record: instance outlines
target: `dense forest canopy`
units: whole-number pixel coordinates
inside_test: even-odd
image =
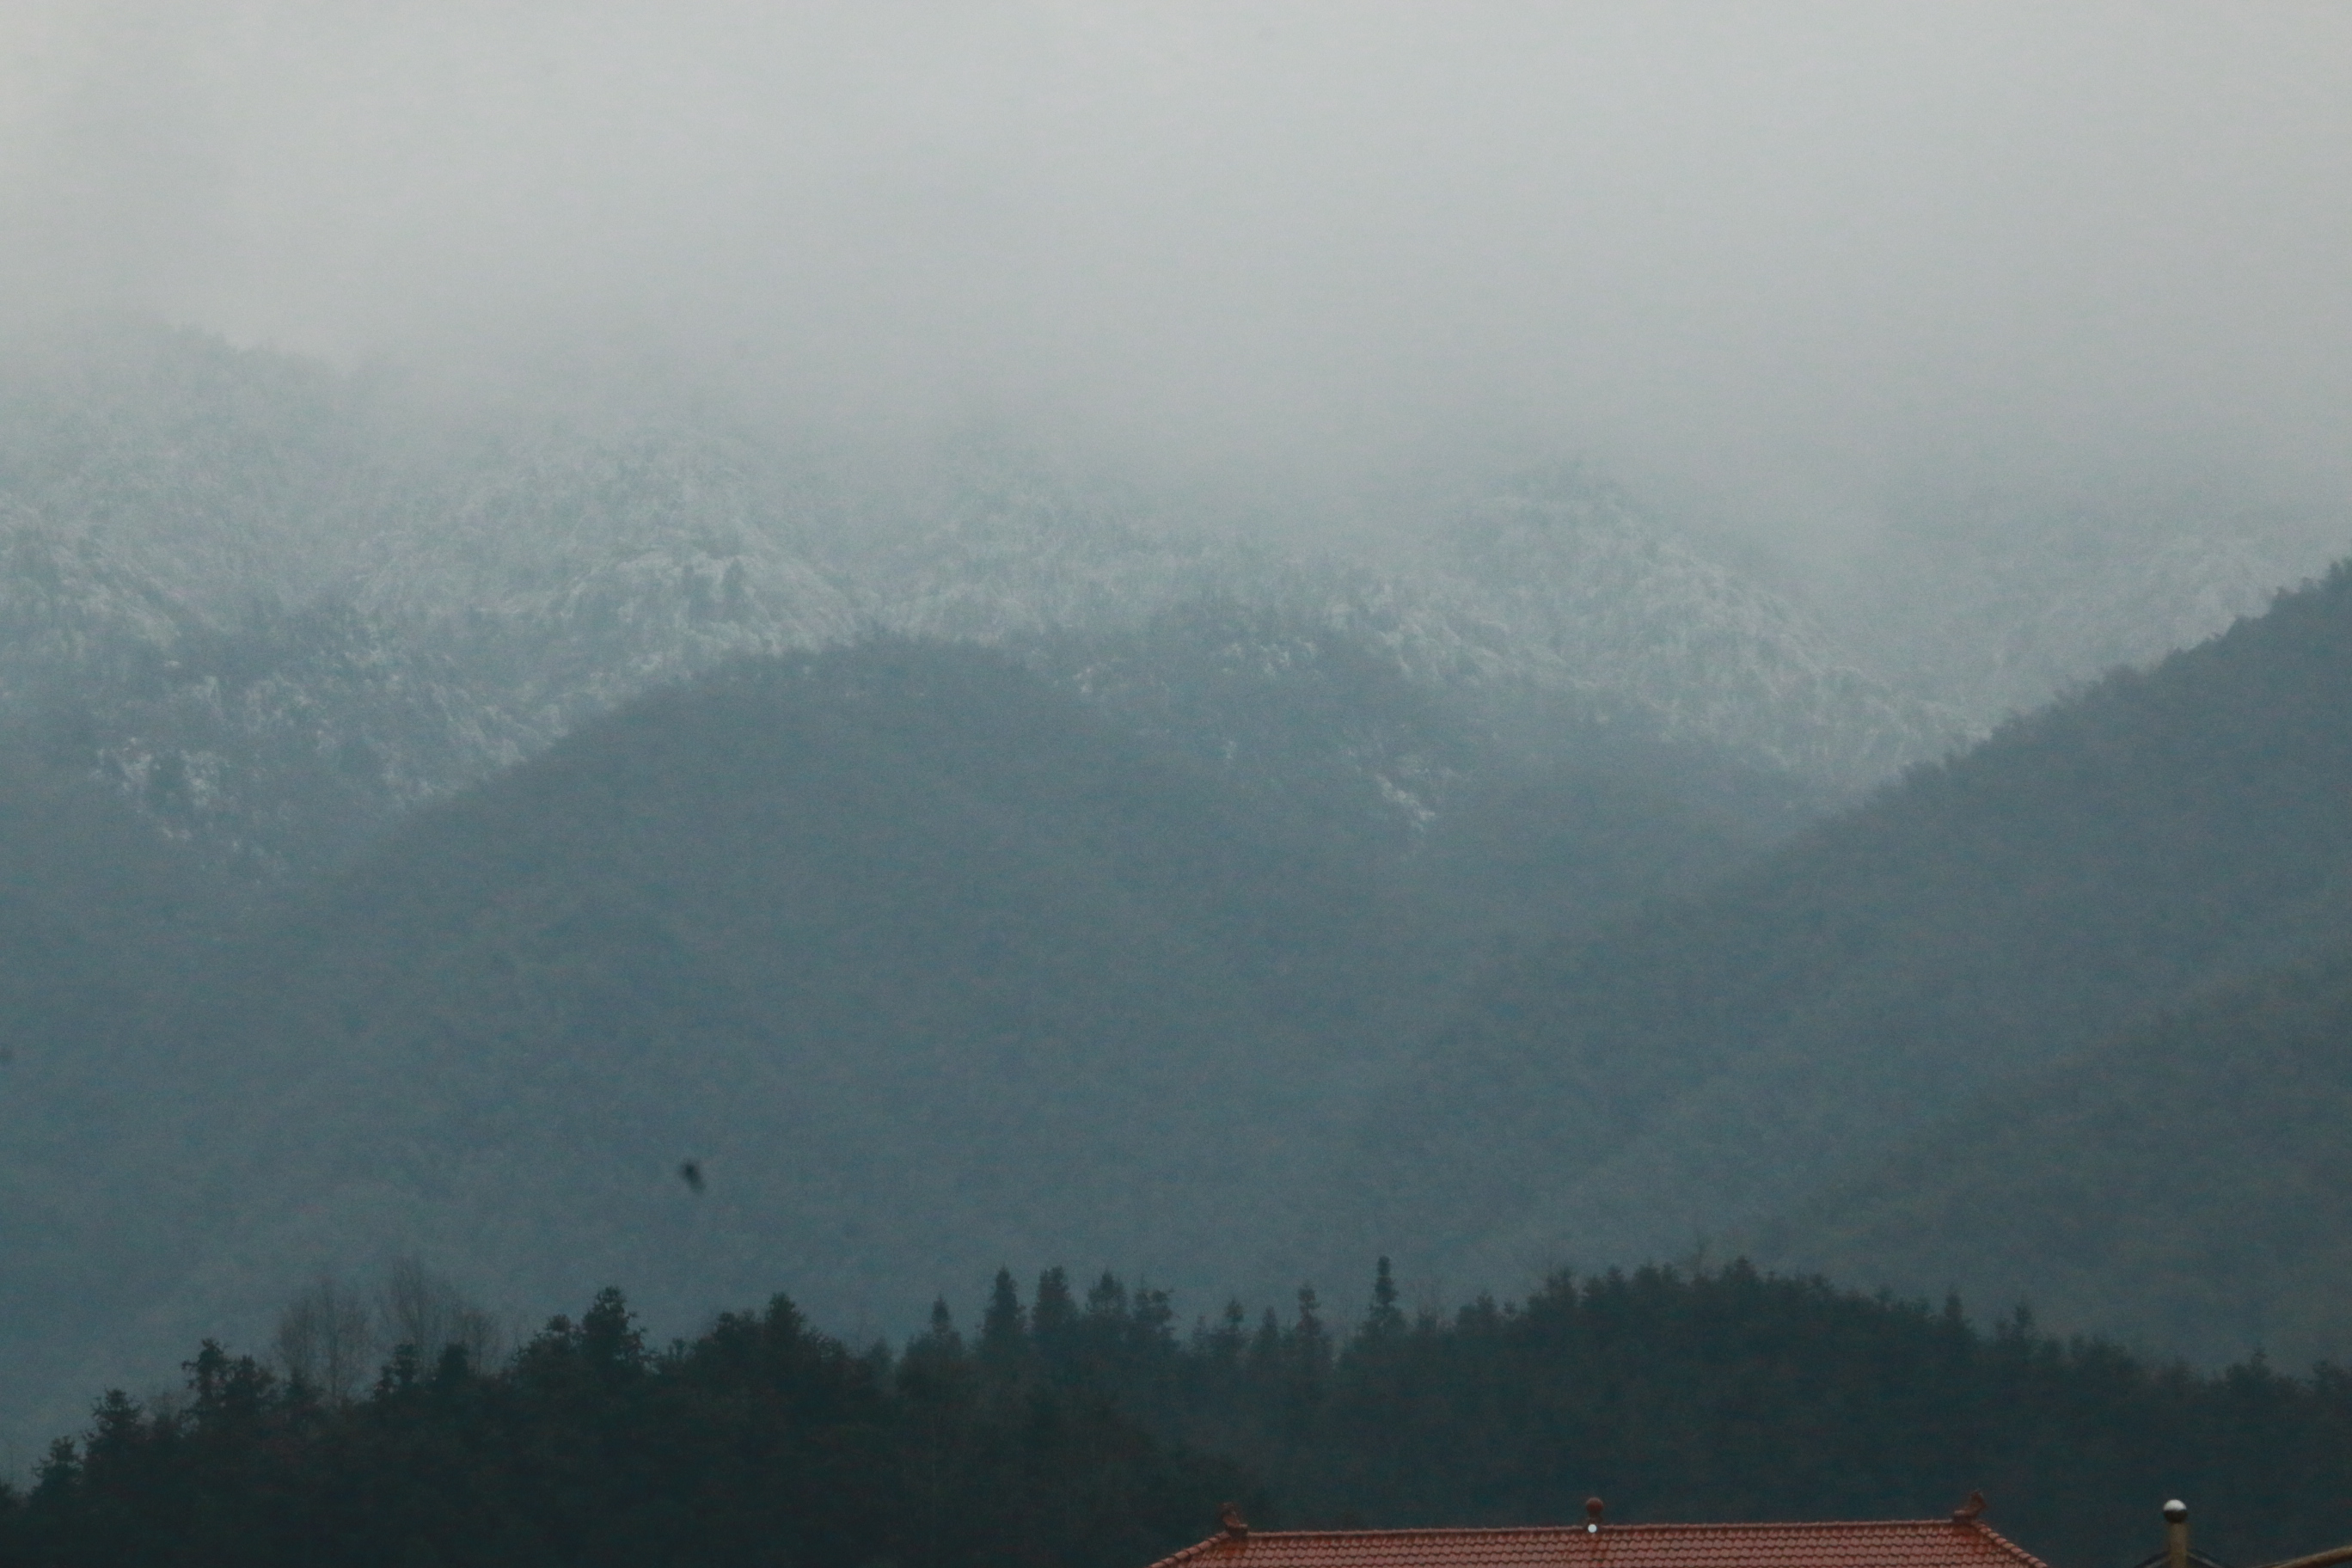
[[[2294,1554],[2352,1536],[2352,1378],[2331,1367],[2297,1379],[2256,1363],[2206,1376],[2038,1333],[2021,1310],[1986,1333],[1944,1309],[1731,1267],[1555,1279],[1525,1302],[1409,1313],[1383,1260],[1361,1315],[1323,1306],[1311,1290],[1254,1321],[1239,1304],[1184,1331],[1163,1293],[1103,1276],[1081,1295],[1063,1269],[1047,1269],[1026,1301],[1004,1271],[966,1335],[942,1300],[922,1335],[859,1351],[813,1330],[783,1296],[664,1348],[650,1344],[617,1291],[549,1324],[500,1363],[402,1344],[364,1394],[341,1398],[207,1342],[189,1363],[186,1393],[147,1404],[108,1394],[83,1437],[56,1442],[26,1490],[0,1491],[0,1563],[74,1568],[223,1564],[717,1563],[1138,1568],[1212,1531],[1219,1504],[1236,1501],[1261,1528],[1572,1521],[1597,1493],[1614,1521],[1937,1517],[1979,1489],[2003,1532],[2060,1568],[2126,1568],[2150,1550],[2158,1500],[2195,1498],[2200,1550],[2241,1563]]]

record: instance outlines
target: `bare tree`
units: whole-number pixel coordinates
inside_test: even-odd
[[[288,1373],[338,1402],[351,1398],[372,1371],[375,1344],[368,1305],[357,1291],[345,1286],[331,1274],[323,1271],[280,1312],[274,1341],[276,1354]]]
[[[377,1312],[386,1343],[413,1348],[419,1361],[429,1367],[452,1345],[461,1348],[475,1366],[489,1366],[504,1354],[505,1336],[497,1318],[466,1298],[454,1283],[412,1256],[396,1258],[388,1266],[377,1293]]]

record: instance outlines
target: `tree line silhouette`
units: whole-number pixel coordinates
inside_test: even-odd
[[[1384,1259],[1361,1317],[1335,1326],[1312,1289],[1253,1321],[1238,1302],[1182,1330],[1168,1293],[1104,1276],[1081,1297],[1060,1268],[1046,1270],[1026,1301],[1004,1271],[968,1339],[943,1301],[908,1344],[856,1350],[812,1328],[784,1296],[663,1348],[650,1346],[619,1291],[606,1289],[577,1321],[560,1317],[493,1364],[455,1341],[434,1352],[401,1344],[366,1392],[344,1397],[208,1341],[189,1363],[185,1394],[144,1402],[110,1392],[79,1438],[59,1438],[23,1489],[0,1489],[0,1563],[17,1565],[789,1563],[901,1568],[1138,1568],[1212,1531],[1219,1504],[1237,1500],[1261,1526],[1527,1523],[1577,1519],[1588,1493],[1607,1497],[1612,1521],[1935,1516],[1981,1487],[1999,1528],[2062,1568],[2129,1564],[2150,1549],[2154,1503],[2177,1493],[2198,1500],[2201,1550],[2243,1563],[2287,1555],[2352,1538],[2352,1373],[2327,1365],[2290,1376],[2256,1361],[2211,1374],[2038,1331],[2023,1309],[1981,1330],[1951,1300],[1939,1308],[1732,1265],[1553,1278],[1523,1302],[1408,1311]]]

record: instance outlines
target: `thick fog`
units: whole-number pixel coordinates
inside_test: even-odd
[[[2352,482],[2352,16],[2330,5],[1581,6],[96,5],[18,3],[0,16],[0,290],[20,318],[125,306],[258,344],[473,375],[650,376],[763,403],[804,427],[903,435],[979,419],[1034,431],[1137,471],[1262,477],[1349,510],[1412,473],[1575,453],[1691,518],[1812,556],[1943,496],[2224,492],[2235,506],[2336,507]]]

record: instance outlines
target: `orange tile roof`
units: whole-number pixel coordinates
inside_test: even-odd
[[[1937,1520],[1807,1523],[1617,1524],[1481,1529],[1264,1531],[1218,1535],[1164,1559],[1152,1568],[2047,1568],[2041,1561],[1976,1520]]]

